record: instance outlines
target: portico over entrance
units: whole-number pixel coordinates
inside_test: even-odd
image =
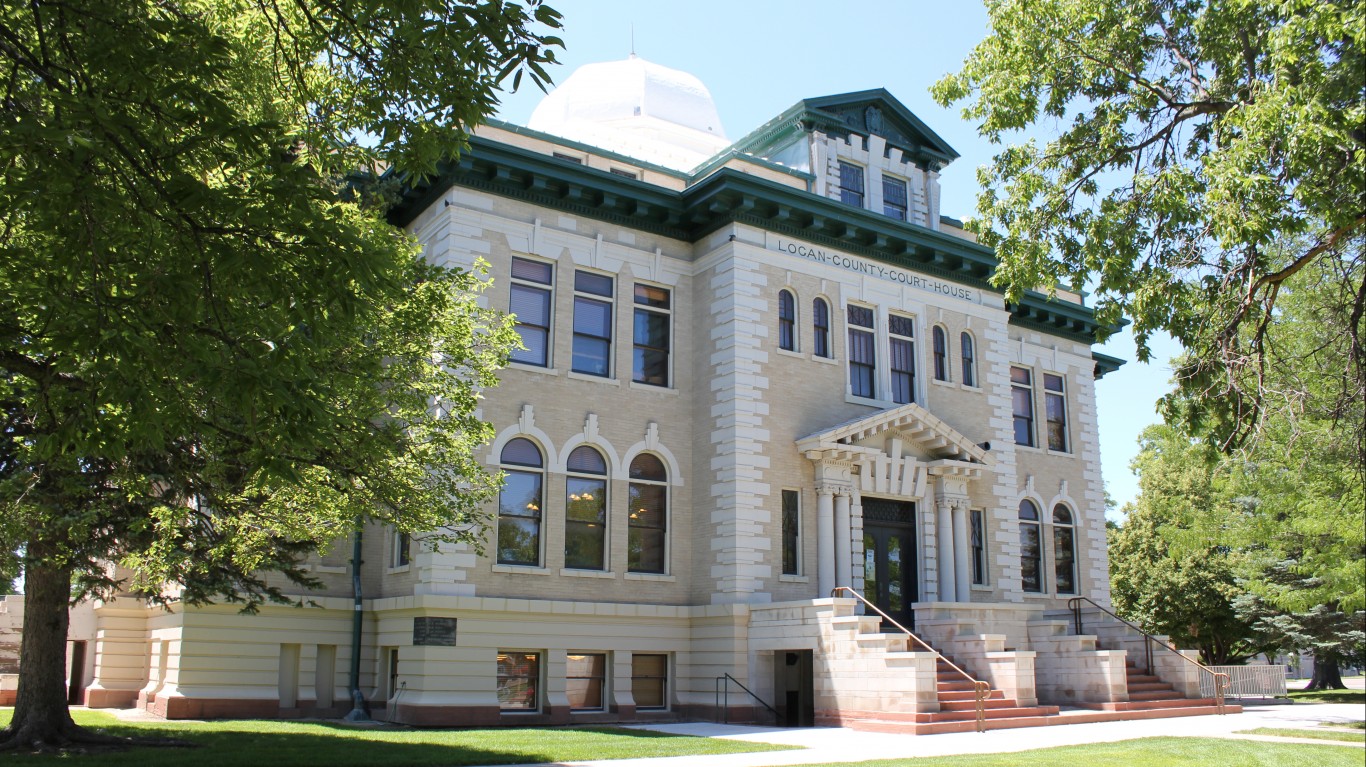
[[[910,619],[910,604],[919,601],[969,601],[973,570],[970,515],[974,497],[988,497],[988,488],[975,486],[990,476],[995,462],[984,449],[917,404],[907,404],[837,425],[797,440],[798,450],[814,463],[817,498],[817,585],[822,596],[837,586],[853,587],[894,617]]]

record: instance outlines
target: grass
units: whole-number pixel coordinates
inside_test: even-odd
[[[192,765],[196,767],[237,767],[241,765],[364,767],[379,764],[391,767],[486,765],[788,750],[787,746],[683,736],[623,728],[505,728],[474,730],[440,730],[397,727],[358,728],[331,722],[244,720],[203,722],[124,722],[105,712],[72,711],[76,723],[117,736],[171,738],[190,741],[201,748],[139,748],[86,755],[41,756],[5,754],[4,765],[86,765],[104,767],[151,767]],[[0,710],[0,727],[8,724],[12,710]]]
[[[1057,767],[1075,765],[1090,767],[1209,767],[1213,765],[1246,767],[1361,767],[1362,759],[1359,750],[1337,746],[1222,739],[1164,737],[1080,746],[1072,746],[1013,753],[873,761],[850,764],[806,765],[802,767]]]
[[[1366,704],[1366,690],[1347,689],[1347,690],[1313,691],[1291,691],[1287,694],[1294,702],[1315,703],[1331,703]]]
[[[1256,729],[1238,731],[1245,734],[1264,735],[1283,737],[1292,737],[1360,743],[1366,743],[1366,733],[1356,732],[1341,728],[1329,729],[1271,728],[1254,728]]]

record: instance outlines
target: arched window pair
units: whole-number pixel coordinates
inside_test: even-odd
[[[535,442],[519,437],[506,443],[499,458],[505,479],[499,496],[497,536],[497,563],[510,565],[541,566],[545,470],[543,454]],[[566,462],[564,533],[564,567],[573,569],[608,570],[608,476],[606,460],[598,450],[585,445],[572,450]],[[632,460],[629,471],[628,570],[632,572],[666,573],[668,509],[667,472],[659,457],[643,453]]]
[[[788,289],[781,289],[778,296],[778,339],[780,348],[789,351],[797,351],[797,333],[796,298],[794,292]],[[830,313],[829,304],[822,298],[813,299],[812,312],[813,340],[813,355],[829,359],[832,355],[830,340]]]
[[[947,337],[947,331],[941,326],[935,326],[932,331],[933,371],[935,380],[950,381],[950,364]],[[960,335],[961,382],[966,386],[976,387],[974,339],[969,332],[963,331]]]
[[[1021,557],[1021,576],[1023,591],[1030,593],[1046,593],[1044,574],[1045,549],[1044,524],[1038,508],[1032,501],[1025,499],[1019,504],[1019,518]],[[1053,508],[1052,531],[1052,550],[1054,589],[1056,594],[1076,594],[1075,528],[1072,513],[1065,505],[1058,504]]]

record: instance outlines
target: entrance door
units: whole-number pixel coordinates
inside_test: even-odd
[[[918,598],[917,559],[914,521],[915,515],[915,503],[911,502],[863,498],[865,563],[864,596],[907,629],[913,628],[914,619],[912,605]]]
[[[813,650],[796,650],[792,651],[778,651],[774,653],[774,705],[778,713],[777,726],[794,727],[809,727],[814,725],[814,675]]]

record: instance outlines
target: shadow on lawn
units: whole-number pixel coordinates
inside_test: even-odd
[[[624,751],[620,739],[643,740],[673,739],[685,736],[650,731],[604,727],[565,728],[566,732],[583,733],[589,741],[570,745],[553,738],[522,738],[517,729],[416,729],[394,726],[358,727],[342,723],[322,721],[268,723],[281,729],[273,731],[243,727],[232,721],[218,721],[190,727],[163,727],[157,724],[89,723],[89,729],[120,737],[155,739],[173,738],[193,744],[191,748],[133,746],[125,750],[55,755],[7,754],[4,765],[56,765],[98,765],[102,767],[237,767],[264,763],[276,767],[324,765],[331,767],[371,767],[376,764],[394,767],[437,765],[443,766],[541,763],[591,758],[593,735],[604,736],[604,750],[620,756],[635,756]]]

